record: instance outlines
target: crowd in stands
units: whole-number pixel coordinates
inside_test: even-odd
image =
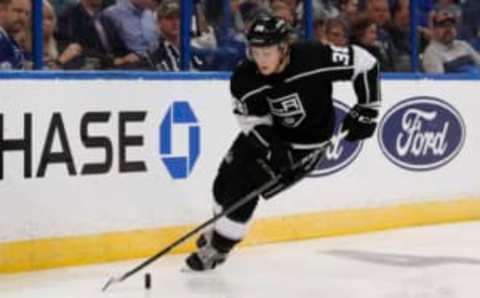
[[[43,47],[45,69],[85,70],[106,70],[113,69],[167,71],[180,71],[180,0],[43,0]],[[382,72],[412,72],[412,43],[410,31],[410,0],[313,0],[314,18],[314,40],[340,47],[352,44],[366,49],[380,61]],[[285,19],[291,26],[297,40],[304,39],[303,3],[299,0],[194,0],[191,33],[191,70],[232,70],[247,54],[245,33],[256,15],[268,12]],[[430,73],[448,73],[457,72],[480,73],[480,0],[417,0],[416,38],[419,52],[420,70]],[[0,69],[32,69],[31,9],[31,0],[0,0]],[[230,3],[230,7],[222,7],[224,3]]]

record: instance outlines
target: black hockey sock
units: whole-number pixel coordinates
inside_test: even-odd
[[[221,235],[218,232],[214,231],[212,237],[211,245],[215,248],[218,252],[227,254],[232,250],[235,245],[241,241],[242,240],[233,240]]]

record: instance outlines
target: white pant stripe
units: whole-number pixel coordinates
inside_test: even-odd
[[[242,240],[247,232],[249,227],[249,223],[242,223],[234,221],[224,216],[217,220],[214,226],[216,232],[229,239],[234,240]],[[221,213],[223,209],[222,206],[215,202],[213,207],[215,214]]]

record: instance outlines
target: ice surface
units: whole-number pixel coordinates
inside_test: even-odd
[[[204,273],[182,272],[184,255],[167,256],[160,259],[144,270],[121,283],[115,284],[106,292],[101,292],[101,288],[110,276],[120,276],[143,260],[17,274],[0,275],[0,298],[7,298],[115,298],[254,298],[258,297],[267,298],[292,297],[313,298],[480,298],[480,221],[464,223],[421,227],[366,234],[268,245],[239,249],[234,251],[225,265],[218,270]],[[152,277],[152,289],[144,290],[144,275],[148,271]]]

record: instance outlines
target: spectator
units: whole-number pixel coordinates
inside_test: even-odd
[[[326,20],[325,30],[325,34],[327,43],[337,47],[344,47],[348,45],[349,41],[348,34],[349,36],[349,29],[347,25],[343,19],[338,17],[336,18]]]
[[[249,1],[242,3],[238,0],[228,1],[228,2],[221,0],[205,0],[205,16],[209,24],[215,28],[217,41],[220,46],[228,46],[230,42],[240,42],[245,43],[246,17],[258,10],[261,5],[253,1]],[[223,7],[224,3],[229,3],[229,11],[226,11]]]
[[[231,70],[241,61],[246,58],[246,42],[245,31],[249,24],[249,18],[263,9],[261,3],[255,5],[250,2],[244,3],[249,6],[243,15],[240,1],[230,1],[230,11],[228,15],[221,5],[227,2],[220,0],[208,0],[206,7],[206,14],[215,15],[212,25],[215,27],[215,34],[218,50],[214,51],[210,50],[206,51],[197,48],[197,54],[201,55],[203,60],[207,62],[203,67],[204,70]],[[209,10],[217,11],[213,14]],[[215,9],[214,3],[218,4]],[[241,22],[237,21],[241,18]]]
[[[457,31],[455,27],[457,19],[451,11],[447,10],[438,10],[432,17],[432,40],[424,53],[423,64],[425,71],[431,73],[441,73],[462,72],[479,73],[480,56],[467,42],[456,39],[457,35]]]
[[[192,31],[193,35],[191,40],[192,46],[199,48],[206,48],[211,49],[217,47],[217,42],[214,29],[207,22],[205,14],[205,8],[202,3],[198,2],[195,6],[194,16],[192,22]],[[243,20],[240,19],[241,25],[243,29]],[[178,1],[176,0],[178,6]]]
[[[271,0],[270,3],[270,10],[274,4],[275,6],[275,3],[280,2],[284,4],[288,7],[292,14],[294,19],[298,20],[302,19],[303,11],[303,5],[300,5],[302,1],[298,0]],[[326,1],[328,0],[323,0]]]
[[[434,5],[434,2],[438,2],[438,0],[416,0],[416,10],[417,20],[420,27],[424,28],[428,28],[428,16],[430,13]],[[395,6],[397,6],[399,1],[400,0],[389,0],[388,3],[389,1],[390,10],[394,10]]]
[[[458,0],[437,0],[433,7],[433,11],[445,10],[449,10],[455,17],[457,21],[461,19],[462,15],[461,8]]]
[[[388,29],[392,39],[393,49],[392,51],[395,58],[395,67],[396,71],[403,71],[405,72],[412,71],[412,62],[411,58],[412,50],[411,34],[410,21],[411,21],[410,14],[410,0],[396,0],[392,9],[392,21]],[[415,33],[418,44],[419,50],[422,53],[431,37],[431,30],[425,27],[418,26]]]
[[[168,0],[164,0],[157,10],[157,17],[158,31],[160,35],[159,39],[148,52],[147,63],[152,69],[167,71],[175,71],[180,70],[180,52],[179,48],[180,36],[180,32],[179,5],[177,1]],[[235,48],[223,46],[216,46],[216,41],[213,29],[207,25],[207,29],[200,30],[191,41],[191,58],[190,69],[195,70],[230,70],[245,58],[245,48],[241,51]]]
[[[54,9],[52,5],[47,0],[43,0],[43,46],[44,64],[45,68],[50,69],[56,68],[55,62],[58,56],[57,42],[54,36],[54,32],[56,28],[56,17]]]
[[[292,28],[295,26],[296,21],[295,16],[295,12],[291,10],[291,9],[285,2],[281,1],[276,1],[272,3],[271,8],[272,14],[275,16],[281,17],[282,18],[289,23]]]
[[[22,69],[24,65],[24,55],[19,45],[13,37],[16,34],[27,29],[31,10],[31,4],[29,0],[0,0],[0,70],[11,69]]]
[[[57,44],[53,34],[56,26],[56,16],[52,5],[47,0],[43,0],[43,57],[44,69],[51,69],[55,68],[55,59],[57,58],[58,54]],[[29,21],[27,25],[13,35],[22,50],[24,58],[23,69],[29,70],[33,68],[32,53],[32,41],[31,24]]]
[[[292,36],[296,39],[300,38],[300,37],[304,36],[304,30],[301,26],[297,26],[296,12],[287,3],[283,1],[276,1],[272,3],[271,7],[272,15],[275,16],[279,17],[283,19],[289,23],[291,28],[292,28]]]
[[[180,37],[180,10],[178,2],[170,0],[164,0],[158,7],[156,12],[157,18],[157,29],[159,33],[159,38],[158,40],[147,53],[147,63],[154,69],[164,71],[180,71],[180,53],[179,49]],[[192,69],[200,69],[202,62],[196,55],[192,55]]]
[[[104,10],[103,13],[113,24],[113,26],[118,33],[123,42],[130,52],[136,53],[137,57],[136,61],[130,61],[133,62],[140,61],[140,57],[145,57],[148,50],[158,38],[158,34],[156,30],[155,18],[152,10],[153,4],[153,0],[119,0],[116,4],[109,7]]]
[[[231,11],[232,23],[234,30],[238,32],[245,32],[245,25],[240,10],[240,0],[230,0]]]
[[[458,5],[459,0],[436,0],[432,7],[429,14],[429,18],[428,22],[429,28],[432,28],[432,21],[433,15],[435,15],[437,11],[443,10],[447,10],[451,12],[455,17],[456,21],[456,29],[462,34],[464,33],[462,27],[463,29],[463,19],[462,10],[459,4]],[[478,18],[478,15],[474,17]],[[463,38],[467,38],[466,36]],[[431,31],[430,34],[431,36]]]
[[[350,25],[355,22],[358,16],[358,0],[339,0],[339,16],[344,19],[345,22],[349,25]]]
[[[391,52],[387,53],[380,45],[378,38],[378,31],[376,23],[372,20],[365,16],[361,16],[352,24],[351,31],[352,39],[352,43],[362,47],[369,51],[372,55],[376,57],[380,65],[381,71],[385,71],[389,72],[394,70],[393,65],[393,56]]]
[[[227,2],[221,0],[205,0],[204,3],[205,10],[204,12],[207,22],[218,31],[217,36],[218,39],[223,39],[220,35],[241,33],[243,35],[245,31],[245,20],[247,16],[260,7],[259,1],[247,1],[243,3],[239,0],[233,0],[229,1],[230,7],[230,11],[228,16],[225,15],[225,11],[223,8],[223,4]]]
[[[377,25],[380,29],[384,29],[388,24],[391,20],[391,16],[389,4],[387,0],[370,0],[367,4],[367,9],[366,7],[368,17],[372,19]]]
[[[395,70],[400,71],[407,72],[412,70],[411,65],[411,52],[410,29],[410,21],[409,0],[398,0],[392,8],[392,22],[387,27],[391,37],[393,47],[392,52],[395,59]]]
[[[320,18],[325,20],[328,19],[334,18],[339,16],[339,10],[337,6],[337,0],[317,0],[313,1],[313,6],[315,18]]]
[[[387,29],[392,20],[388,0],[371,0],[367,3],[366,10],[366,15],[371,19],[372,19],[377,26],[377,31],[379,46],[382,52],[389,53],[393,53],[393,43],[392,38],[390,34]]]
[[[59,18],[59,24],[57,34],[57,39],[61,53],[57,60],[60,67],[66,69],[99,69],[120,68],[127,67],[138,62],[138,56],[128,50],[117,32],[114,28],[111,20],[100,14],[105,0],[80,0],[80,2],[69,7],[65,11]]]
[[[476,0],[471,0],[463,3],[462,6],[462,14],[463,20],[461,28],[459,35],[462,39],[469,41],[474,47],[477,51],[480,50],[480,1]]]
[[[205,16],[207,23],[215,27],[220,22],[220,18],[222,14],[223,6],[222,7],[223,2],[222,1],[224,0],[194,0],[194,3],[198,4],[197,1],[200,1],[201,3],[205,8]],[[254,0],[248,2],[246,6],[248,6],[248,10],[252,9],[257,6]]]

